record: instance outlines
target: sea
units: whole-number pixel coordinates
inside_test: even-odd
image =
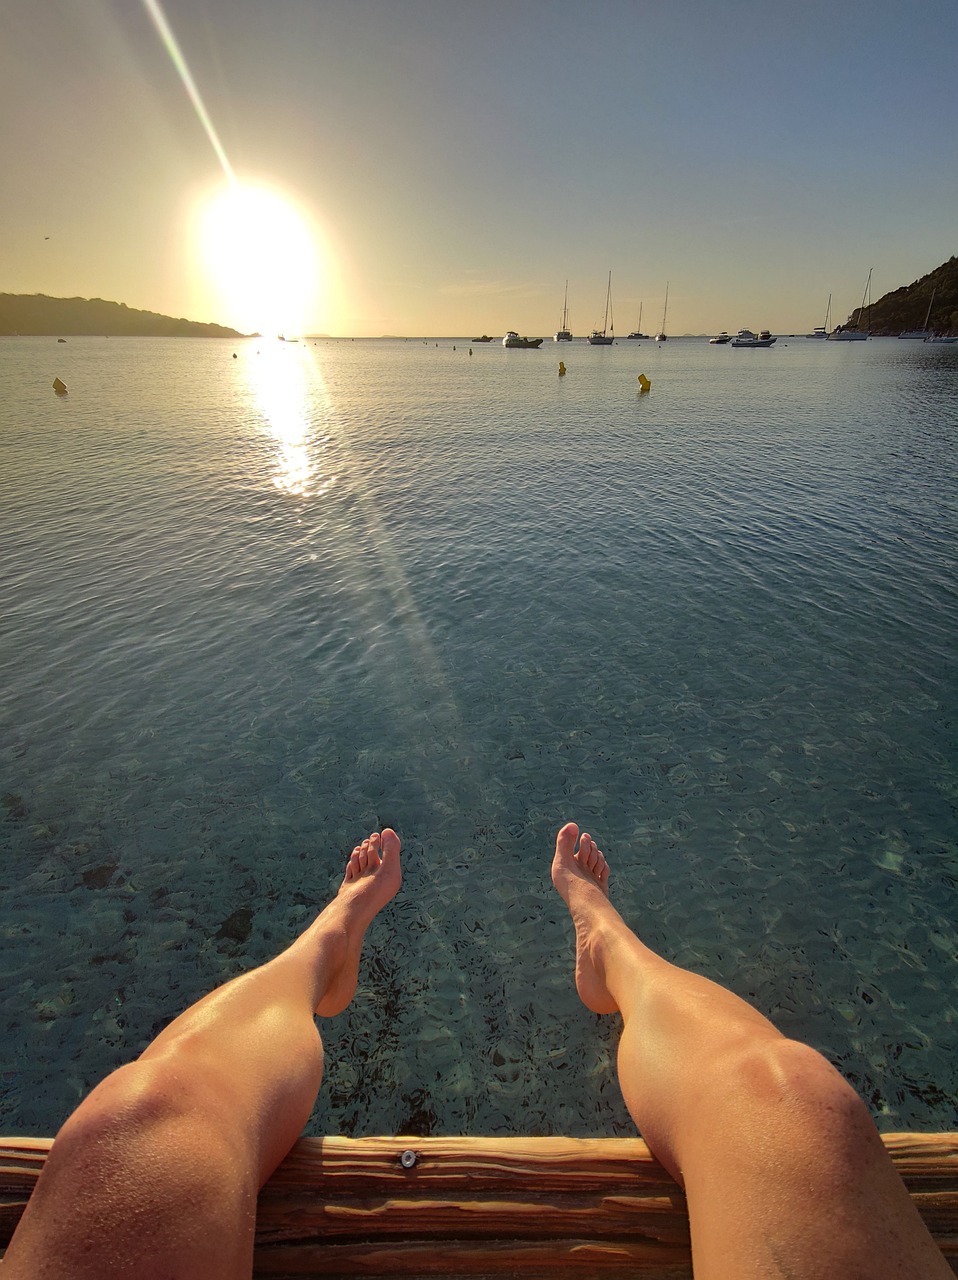
[[[954,1128],[958,1103],[958,751],[958,348],[880,338],[848,345],[781,337],[772,349],[736,350],[693,339],[511,350],[463,339],[0,339],[0,1133],[51,1135],[99,1078],[133,1057],[191,1001],[284,948],[336,890],[349,849],[370,831],[391,824],[403,838],[404,888],[370,927],[352,1006],[321,1024],[327,1071],[307,1133],[626,1136],[635,1132],[615,1082],[618,1018],[589,1013],[574,993],[572,924],[548,877],[556,830],[569,819],[591,832],[611,860],[613,900],[642,939],[670,960],[725,984],[838,1065],[885,1130]]]

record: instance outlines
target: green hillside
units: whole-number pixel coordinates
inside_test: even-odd
[[[873,304],[866,322],[872,334],[879,336],[896,336],[904,330],[922,328],[934,290],[934,303],[928,322],[929,329],[941,333],[958,333],[958,258],[954,257],[913,283],[885,295]],[[859,327],[860,308],[856,308],[850,319],[852,327]]]
[[[42,294],[32,295],[0,294],[0,335],[43,336],[129,336],[167,337],[171,336],[231,338],[244,336],[233,329],[214,324],[197,322],[128,307],[124,304],[100,299],[54,298]]]

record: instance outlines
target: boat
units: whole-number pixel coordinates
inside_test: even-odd
[[[495,340],[491,336],[483,334],[482,336],[471,339],[472,343],[490,343]]]
[[[936,285],[933,289],[922,328],[903,331],[898,335],[899,339],[906,339],[927,340],[934,336],[933,331],[928,328],[928,325],[937,289]]]
[[[740,329],[735,338],[731,339],[730,346],[738,348],[769,348],[777,341],[776,337],[771,336],[768,330],[763,328],[758,335],[748,329]]]
[[[543,340],[542,338],[531,339],[526,337],[520,337],[516,331],[508,331],[503,340],[504,347],[511,349],[537,349],[541,344]]]
[[[829,341],[866,341],[869,335],[867,328],[863,331],[853,326],[839,324],[833,332],[827,335]],[[861,322],[862,316],[866,315],[866,327],[868,323],[866,309],[866,296],[868,300],[868,307],[870,311],[870,285],[873,268],[870,268],[863,293],[862,303],[859,309],[856,324]]]
[[[924,339],[925,342],[935,344],[951,344],[958,343],[958,335],[934,334]]]
[[[643,305],[640,301],[640,308],[639,317],[636,330],[627,335],[627,339],[648,339],[649,335],[645,334],[641,331],[641,326]]]
[[[655,337],[655,342],[663,342],[667,341],[667,335],[665,331],[666,325],[669,283],[667,281],[665,296],[665,300],[662,323],[660,332]]]
[[[612,308],[611,297],[611,270],[609,273],[604,323],[602,330],[594,329],[587,340],[592,345],[612,345],[614,338],[614,321],[611,317]]]
[[[831,294],[829,294],[823,326],[816,326],[811,333],[805,336],[810,339],[827,339],[829,331],[831,298]]]
[[[708,340],[710,345],[723,345],[730,342],[730,337],[727,331],[721,331],[720,334]]]
[[[573,341],[573,336],[568,327],[568,310],[567,306],[568,288],[568,281],[566,280],[563,306],[559,329],[554,335],[554,342]]]

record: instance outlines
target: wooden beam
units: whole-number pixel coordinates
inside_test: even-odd
[[[331,1137],[301,1140],[259,1194],[254,1277],[501,1276],[568,1278],[605,1274],[687,1280],[692,1276],[685,1196],[639,1139],[406,1137],[353,1139]],[[958,1276],[958,1133],[883,1135],[883,1141],[931,1232]],[[52,1144],[46,1139],[0,1139],[0,1248],[8,1243]]]

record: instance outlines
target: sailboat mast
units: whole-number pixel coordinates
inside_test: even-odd
[[[606,329],[609,329],[609,318],[612,310],[611,295],[611,269],[609,273],[606,312]],[[614,318],[611,324],[611,329],[614,335]]]
[[[567,320],[567,309],[568,287],[568,279],[565,283],[564,301],[560,329],[564,331],[568,329]]]
[[[655,341],[660,342],[667,341],[666,326],[669,286],[669,282],[667,282],[666,289],[662,323],[660,331],[656,336]]]
[[[931,297],[926,314],[923,326],[924,329],[927,330],[930,317],[935,297],[937,286],[935,286],[932,291]]]

